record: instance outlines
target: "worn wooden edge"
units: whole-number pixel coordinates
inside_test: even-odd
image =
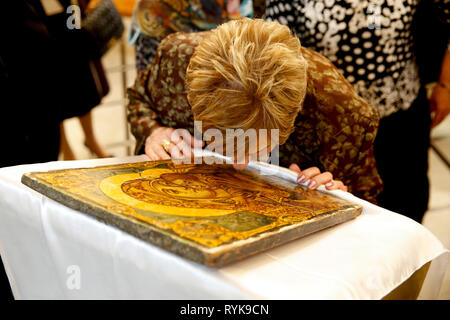
[[[358,205],[349,205],[345,208],[321,214],[298,224],[280,227],[246,239],[236,241],[213,248],[206,247],[168,231],[146,223],[134,218],[108,211],[92,203],[84,202],[78,197],[53,188],[46,181],[34,176],[37,172],[23,174],[21,180],[23,184],[40,193],[44,192],[46,196],[75,210],[91,215],[107,225],[111,225],[142,240],[192,261],[209,266],[220,267],[240,260],[316,232],[350,220],[358,216],[362,212],[362,207]],[[336,219],[325,219],[333,215]]]
[[[324,213],[305,221],[297,224],[285,226],[269,231],[263,233],[244,240],[236,241],[231,244],[227,244],[214,248],[210,248],[208,258],[205,264],[213,266],[220,266],[241,260],[252,255],[277,247],[281,245],[301,238],[308,235],[348,221],[357,217],[362,211],[362,207],[355,205],[347,208]],[[238,248],[234,251],[228,251],[232,245]],[[326,219],[333,215],[335,219]]]

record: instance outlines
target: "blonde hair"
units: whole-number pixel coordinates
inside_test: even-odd
[[[195,121],[202,121],[202,131],[215,127],[223,132],[227,129],[279,129],[279,141],[282,145],[294,130],[294,121],[302,106],[307,84],[306,73],[307,64],[302,55],[300,42],[296,36],[292,35],[288,27],[275,22],[269,22],[259,19],[249,19],[245,18],[226,23],[211,31],[197,47],[191,59],[186,73],[187,97],[192,109]]]

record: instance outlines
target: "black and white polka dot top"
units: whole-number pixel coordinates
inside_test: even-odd
[[[377,109],[382,117],[387,116],[401,109],[407,109],[416,97],[420,88],[420,82],[413,55],[411,26],[412,20],[418,0],[374,0],[370,1],[362,0],[347,0],[343,1],[327,0],[302,0],[292,1],[266,0],[266,19],[279,22],[290,27],[299,37],[303,46],[310,48],[322,54],[331,60],[355,88],[361,97]]]

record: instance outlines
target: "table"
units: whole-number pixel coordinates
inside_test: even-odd
[[[421,225],[404,216],[388,211],[341,191],[334,191],[336,195],[363,205],[363,213],[353,220],[294,241],[221,268],[211,268],[189,261],[136,238],[83,213],[72,210],[20,184],[21,175],[26,172],[67,168],[86,167],[148,160],[144,155],[131,157],[46,163],[11,167],[0,169],[0,252],[16,299],[372,299],[391,298],[408,284],[410,297],[423,299],[437,298],[449,259],[450,253],[434,235]]]

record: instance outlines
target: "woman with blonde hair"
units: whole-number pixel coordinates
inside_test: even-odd
[[[258,131],[277,129],[278,133],[279,156],[280,164],[298,172],[299,182],[308,182],[308,187],[314,189],[323,184],[329,189],[347,190],[362,198],[373,201],[381,189],[381,182],[376,169],[372,146],[379,120],[377,112],[355,93],[351,86],[329,60],[315,52],[302,47],[298,39],[282,24],[255,19],[242,19],[223,24],[212,31],[196,33],[177,33],[167,36],[159,45],[154,62],[139,74],[134,86],[127,91],[129,96],[128,117],[132,131],[137,140],[136,153],[146,153],[151,160],[169,159],[174,150],[173,132],[178,128],[194,133],[194,120],[201,122],[203,134],[212,128],[226,135],[229,130],[241,129],[245,132],[251,129]],[[271,138],[266,142],[260,141],[246,149],[246,161],[257,158],[261,151],[272,151],[276,146]],[[200,144],[195,137],[190,136],[190,145]]]

